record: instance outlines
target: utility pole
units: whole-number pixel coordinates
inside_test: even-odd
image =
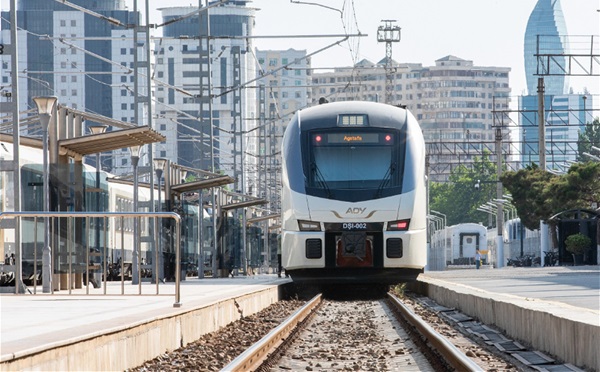
[[[504,265],[504,258],[503,235],[503,205],[501,201],[503,194],[503,187],[500,179],[502,172],[502,137],[503,135],[501,127],[497,127],[495,131],[496,148],[497,166],[497,180],[496,184],[497,190],[497,236],[496,240],[497,246],[497,260],[496,267],[501,269]]]
[[[394,20],[383,20],[380,22],[384,22],[384,25],[378,27],[377,36],[377,42],[386,42],[386,65],[385,63],[386,80],[385,103],[391,104],[393,91],[393,75],[395,71],[392,65],[392,42],[400,42],[400,32],[401,28],[398,26],[393,26],[392,23],[397,22]]]
[[[539,153],[539,166],[541,170],[546,170],[545,143],[545,119],[544,94],[545,92],[544,77],[538,77],[538,86],[537,90],[538,96],[538,121]]]

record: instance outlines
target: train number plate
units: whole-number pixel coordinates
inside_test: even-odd
[[[342,223],[342,229],[347,231],[366,230],[367,228],[367,223],[353,222],[350,222],[346,223]]]
[[[377,222],[344,222],[340,223],[325,223],[325,231],[328,232],[354,231],[358,231],[373,232],[383,231],[383,223]]]

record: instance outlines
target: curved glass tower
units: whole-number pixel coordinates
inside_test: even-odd
[[[537,51],[538,35],[540,35],[540,53],[547,54],[564,54],[568,52],[568,45],[566,45],[566,37],[567,33],[566,26],[562,10],[560,4],[560,0],[538,0],[538,1],[529,18],[526,29],[524,41],[524,58],[527,86],[529,95],[535,95],[537,92],[537,84],[538,76],[535,75],[537,71],[537,61],[535,55]],[[545,94],[556,95],[566,94],[567,90],[567,86],[568,82],[566,76],[545,76]],[[555,62],[562,66],[566,66],[566,58],[562,57],[558,57]]]

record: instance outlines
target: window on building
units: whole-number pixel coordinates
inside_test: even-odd
[[[288,58],[282,58],[281,62],[283,66],[284,65],[287,65],[288,63]]]
[[[71,68],[72,68],[76,69],[77,67],[77,62],[71,62]]]
[[[120,54],[122,55],[126,55],[127,53],[127,48],[121,48],[120,50]]]
[[[65,55],[66,53],[66,48],[60,48],[60,53],[61,55]]]
[[[77,96],[77,91],[76,89],[72,89],[71,94],[73,96]]]
[[[300,91],[296,91],[295,94],[295,98],[301,98],[301,93]]]
[[[61,96],[66,96],[67,94],[67,90],[65,89],[61,89]]]
[[[277,60],[276,58],[273,58],[269,59],[269,66],[277,66]]]
[[[75,27],[77,26],[76,21],[77,20],[71,20],[70,23],[71,27]]]
[[[121,96],[127,96],[127,90],[122,89],[121,92]]]
[[[67,77],[65,76],[61,76],[60,80],[61,80],[62,83],[66,83],[67,81]]]
[[[60,20],[60,26],[62,27],[66,27],[66,20]]]
[[[75,55],[77,54],[77,50],[75,48],[71,48],[71,55]]]
[[[127,110],[127,105],[126,103],[122,103],[121,105],[121,109],[123,110]]]
[[[295,75],[297,76],[301,76],[302,72],[302,70],[296,69],[295,71]]]
[[[282,98],[288,98],[288,92],[284,92],[286,91],[282,92]]]
[[[160,127],[160,131],[166,131],[167,127],[166,129],[166,124],[161,124]]]

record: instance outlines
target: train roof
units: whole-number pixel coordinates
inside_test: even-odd
[[[300,124],[301,130],[309,130],[315,128],[337,127],[338,117],[341,114],[348,114],[367,115],[370,123],[377,123],[377,127],[399,128],[406,125],[410,113],[406,109],[396,106],[381,103],[362,101],[346,101],[342,102],[335,102],[322,104],[301,110],[297,113],[296,118]]]

